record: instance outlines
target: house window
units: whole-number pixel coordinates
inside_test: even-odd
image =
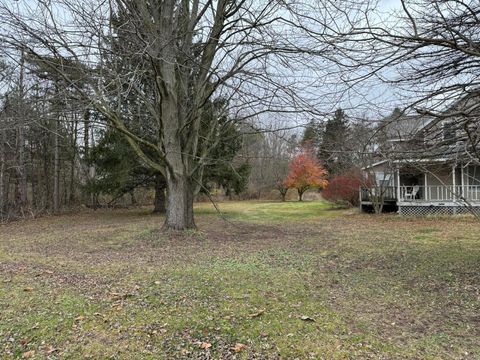
[[[375,175],[377,186],[384,187],[389,186],[391,179],[391,174],[386,173],[382,172],[376,172]]]
[[[452,122],[447,122],[443,123],[443,140],[446,141],[451,141],[455,140],[456,134],[455,128],[455,124]]]

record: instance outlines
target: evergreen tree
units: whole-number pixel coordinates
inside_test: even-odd
[[[233,121],[223,112],[226,107],[226,100],[221,97],[206,105],[202,118],[202,126],[200,130],[202,132],[210,131],[210,124],[217,121],[219,125],[219,135],[217,141],[212,144],[211,156],[205,166],[202,187],[203,192],[209,191],[214,184],[220,186],[226,191],[226,195],[230,197],[234,193],[237,195],[246,190],[250,173],[251,167],[248,162],[239,160],[236,155],[242,149],[243,133],[239,127],[238,122]]]
[[[325,130],[318,152],[318,157],[323,163],[330,175],[339,174],[349,169],[352,165],[352,161],[348,145],[350,137],[348,120],[343,109],[337,109],[333,117],[326,122]]]
[[[315,119],[311,119],[309,123],[305,127],[302,138],[301,143],[302,146],[310,147],[316,150],[318,150],[322,142],[325,130],[325,125],[321,122],[315,121]]]
[[[155,191],[154,212],[165,212],[165,182],[161,174],[142,164],[140,160],[123,136],[113,129],[108,129],[100,134],[101,138],[97,145],[90,150],[88,162],[96,168],[96,176],[88,181],[85,189],[97,197],[101,194],[107,194],[113,197],[110,203],[112,203],[126,194],[130,194],[133,203],[135,203],[134,190],[140,187],[154,187]]]
[[[127,194],[133,195],[134,190],[139,187],[155,187],[154,212],[165,212],[165,199],[166,183],[162,174],[153,170],[140,159],[123,135],[113,128],[109,128],[98,134],[100,138],[96,146],[91,148],[88,162],[96,168],[96,176],[87,183],[86,190],[97,197],[101,194],[107,194],[113,197],[112,202]],[[214,184],[223,187],[229,196],[233,193],[238,194],[245,190],[250,172],[250,165],[245,162],[234,162],[235,157],[242,145],[242,133],[230,119],[222,113],[225,103],[223,99],[219,98],[205,106],[200,132],[210,132],[210,124],[215,117],[221,117],[221,133],[220,141],[211,144],[213,157],[210,163],[206,164],[202,188],[204,192],[208,191]]]

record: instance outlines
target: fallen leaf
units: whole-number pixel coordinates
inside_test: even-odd
[[[206,349],[204,350],[211,348],[212,346],[212,344],[207,342],[201,342],[200,344],[200,348],[202,349]]]
[[[313,322],[316,320],[308,316],[304,315],[303,315],[299,318],[304,321],[309,321]]]
[[[47,346],[44,348],[44,352],[47,354],[50,354],[58,350],[56,349],[51,346]]]
[[[33,288],[31,287],[26,287],[25,289],[24,287],[24,292],[32,292],[33,290]]]
[[[261,315],[265,312],[265,309],[264,309],[257,311],[257,312],[250,315],[251,318],[255,318]]]
[[[118,300],[122,299],[122,295],[121,294],[116,292],[112,292],[111,294],[110,292],[110,297],[114,300]]]
[[[114,303],[112,306],[112,308],[118,311],[122,310],[123,306],[123,304],[121,303]]]
[[[73,320],[76,322],[78,322],[84,320],[85,318],[85,317],[81,315],[77,317]]]
[[[22,354],[22,358],[29,358],[34,356],[35,354],[35,350],[32,350],[25,352]]]
[[[247,345],[240,343],[236,343],[234,347],[231,349],[235,352],[239,352],[247,348]]]
[[[20,344],[23,346],[27,345],[30,341],[30,340],[29,338],[25,338],[20,340]]]

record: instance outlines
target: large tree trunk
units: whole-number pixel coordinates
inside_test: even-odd
[[[161,174],[157,174],[155,177],[155,193],[154,208],[153,212],[156,213],[165,213],[166,211],[166,193],[165,195],[166,183],[164,178]]]
[[[194,187],[186,176],[178,177],[174,178],[167,176],[168,197],[167,202],[166,217],[164,225],[164,229],[182,230],[189,229],[195,229],[196,227],[194,220],[193,209]]]

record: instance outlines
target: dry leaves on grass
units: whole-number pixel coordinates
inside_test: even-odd
[[[208,342],[199,342],[199,347],[202,349],[206,350],[212,347],[212,344]]]
[[[30,358],[34,356],[35,354],[35,350],[29,350],[31,351],[27,351],[22,354],[22,358]]]
[[[47,355],[57,351],[57,349],[51,346],[45,346],[43,349],[43,350]]]
[[[243,350],[247,348],[247,345],[240,343],[236,343],[234,347],[231,348],[233,351],[237,353],[242,351]]]

